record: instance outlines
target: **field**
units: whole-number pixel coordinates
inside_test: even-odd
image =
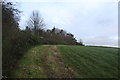
[[[43,45],[39,46],[33,47],[26,52],[23,57],[19,62],[18,67],[17,69],[13,71],[13,73],[12,77],[17,78],[117,78],[118,74],[118,48],[97,47],[80,46],[76,46],[58,45]]]

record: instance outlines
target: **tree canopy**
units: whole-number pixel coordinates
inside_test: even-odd
[[[1,6],[2,4],[2,38],[3,44],[2,48],[3,54],[3,76],[11,77],[10,76],[10,72],[14,70],[16,68],[18,60],[23,56],[23,51],[30,47],[30,46],[46,44],[53,44],[58,45],[56,44],[69,45],[81,45],[81,43],[79,44],[72,33],[67,33],[65,30],[56,28],[57,27],[52,27],[54,28],[50,30],[50,29],[45,30],[43,29],[47,26],[46,25],[43,18],[42,17],[39,13],[38,11],[33,11],[29,18],[27,23],[26,28],[25,30],[21,30],[19,27],[20,15],[19,15],[21,11],[20,11],[14,7],[14,5],[10,2],[2,2]]]

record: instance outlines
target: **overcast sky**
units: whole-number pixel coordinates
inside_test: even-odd
[[[20,24],[20,28],[23,29],[25,28],[26,22],[29,18],[29,17],[33,10],[38,10],[44,19],[47,26],[46,28],[51,29],[55,26],[55,27],[66,30],[66,31],[71,33],[75,36],[77,40],[82,39],[84,43],[89,45],[112,46],[117,46],[118,44],[118,1],[116,0],[70,0],[63,0],[59,1],[53,0],[35,0],[27,1],[29,0],[24,1],[20,0],[19,4],[18,6],[21,11],[23,11],[21,18]]]

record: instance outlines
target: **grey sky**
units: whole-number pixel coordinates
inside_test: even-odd
[[[66,30],[68,32],[73,33],[77,40],[78,40],[81,38],[85,44],[92,45],[100,45],[113,46],[117,46],[118,44],[118,2],[114,0],[93,0],[80,0],[78,1],[74,0],[69,1],[65,0],[61,0],[61,2],[53,0],[47,1],[49,0],[41,0],[39,1],[37,0],[33,2],[31,1],[22,2],[21,0],[19,7],[19,9],[23,11],[21,18],[20,27],[22,29],[24,29],[27,21],[30,15],[33,10],[37,10],[40,11],[41,14],[45,21],[47,25],[46,29],[47,28],[52,28],[55,26],[58,28]]]

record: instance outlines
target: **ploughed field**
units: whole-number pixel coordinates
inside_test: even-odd
[[[118,48],[97,47],[80,46],[76,46],[58,45],[39,45],[41,46],[37,46],[33,47],[26,52],[19,62],[18,65],[17,69],[14,70],[12,76],[12,77],[19,78],[117,78],[118,74]]]

